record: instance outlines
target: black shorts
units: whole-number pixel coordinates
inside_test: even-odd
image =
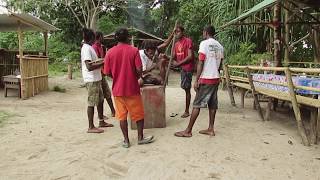
[[[208,107],[210,109],[218,109],[218,100],[217,95],[219,84],[208,85],[206,84],[201,84],[196,94],[196,96],[193,103],[193,107],[196,108],[204,108]]]
[[[184,89],[191,89],[192,77],[192,72],[189,72],[182,69],[181,72],[181,88]]]

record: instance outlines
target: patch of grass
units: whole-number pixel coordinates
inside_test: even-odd
[[[63,63],[52,63],[54,64],[49,64],[49,68],[48,71],[49,77],[62,76],[66,76],[67,74],[67,65]],[[82,77],[81,74],[81,68],[80,70],[79,65],[74,65],[73,68],[73,78],[78,78]]]
[[[60,85],[56,85],[53,87],[53,91],[64,93],[66,92],[66,89],[63,87],[58,86]]]
[[[13,115],[4,111],[0,111],[0,128],[3,124],[3,123],[11,117],[13,116]]]

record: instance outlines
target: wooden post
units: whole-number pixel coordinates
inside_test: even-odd
[[[289,56],[290,52],[289,45],[290,39],[289,41],[290,37],[290,27],[291,27],[289,23],[289,21],[290,13],[288,9],[285,9],[285,27],[284,38],[286,47],[285,50],[284,55],[284,59],[286,66],[290,65],[287,63],[290,62],[290,54]],[[291,6],[290,5],[288,1],[285,2],[286,6],[287,7]]]
[[[23,33],[21,29],[21,24],[19,20],[18,22],[19,26],[18,27],[18,32],[19,48],[19,52],[20,66],[21,82],[21,95],[22,99],[25,99],[26,97],[25,92],[26,94],[25,89],[25,81],[24,77],[25,78],[23,62]]]
[[[311,108],[310,121],[310,143],[313,144],[317,144],[317,124],[318,112],[318,108]]]
[[[163,87],[164,91],[165,91],[167,83],[168,83],[168,79],[171,65],[173,60],[173,56],[174,48],[176,41],[176,37],[175,32],[172,40],[172,41],[171,51],[170,58],[167,69],[165,77],[163,86],[164,88]],[[176,20],[174,29],[176,29],[178,21],[179,20]]]
[[[274,60],[276,64],[276,67],[280,67],[282,66],[281,63],[281,44],[281,4],[279,0],[274,7],[274,15],[273,19],[274,31]]]
[[[295,116],[297,123],[299,133],[302,139],[302,141],[305,146],[309,146],[310,144],[308,138],[307,139],[305,128],[304,128],[301,116],[300,110],[296,97],[294,86],[292,79],[292,77],[290,69],[287,67],[285,71],[286,76],[289,90],[291,101],[295,115]]]
[[[43,55],[48,56],[48,32],[45,32],[43,33],[44,37],[44,50],[45,54]]]
[[[68,79],[72,80],[72,64],[68,64]]]
[[[232,88],[230,78],[228,67],[228,65],[224,65],[224,72],[226,80],[226,81],[228,92],[230,99],[232,105],[235,106],[236,106],[234,97]]]
[[[269,121],[270,119],[271,112],[273,101],[273,99],[269,97],[268,100],[267,108],[266,111],[265,120]]]
[[[244,102],[246,89],[242,88],[241,89],[240,91],[241,95],[241,100],[240,103],[241,101],[240,105],[241,103],[241,108],[244,108]]]
[[[252,92],[254,99],[255,104],[258,110],[258,112],[262,120],[264,121],[264,119],[261,107],[259,102],[258,95],[255,90],[254,84],[253,81],[252,75],[249,68],[247,66],[246,70],[249,81],[249,82]]]

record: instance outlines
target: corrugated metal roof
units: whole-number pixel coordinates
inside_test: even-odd
[[[54,31],[59,30],[59,29],[52,25],[40,19],[29,14],[23,13],[16,13],[12,12],[5,8],[1,7],[0,8],[0,31],[4,32],[11,31],[17,31],[19,26],[19,22],[20,22],[21,30],[24,31]]]
[[[260,3],[254,6],[253,8],[237,17],[221,27],[222,28],[236,23],[245,19],[251,15],[260,11],[264,9],[274,5],[277,1],[278,0],[265,0]]]

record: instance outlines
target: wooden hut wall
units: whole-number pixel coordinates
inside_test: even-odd
[[[23,92],[22,94],[22,98],[26,98],[31,97],[43,91],[47,91],[48,89],[48,58],[46,57],[23,57],[21,67],[21,88]]]
[[[8,75],[14,75],[16,70],[19,71],[20,71],[20,69],[19,64],[20,66],[19,60],[16,56],[20,53],[19,52],[18,50],[10,50],[0,49],[0,87],[2,87],[4,86],[2,77]],[[38,55],[40,53],[37,51],[24,51],[24,54],[34,55]]]

